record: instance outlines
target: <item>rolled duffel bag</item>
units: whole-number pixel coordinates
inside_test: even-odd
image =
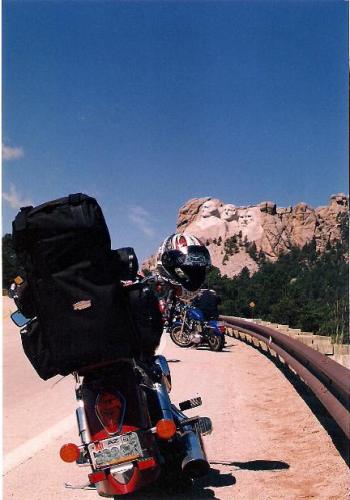
[[[34,334],[30,331],[28,337],[22,339],[25,353],[40,376],[45,380],[57,374],[64,375],[90,365],[98,364],[134,355],[135,340],[124,293],[112,258],[110,237],[101,209],[95,199],[83,194],[76,194],[43,204],[37,207],[24,207],[19,213],[13,223],[13,237],[16,254],[25,271],[34,310],[38,323]]]

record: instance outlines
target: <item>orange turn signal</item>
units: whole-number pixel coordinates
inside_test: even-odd
[[[68,444],[63,445],[60,450],[60,456],[62,460],[68,463],[76,461],[79,457],[80,455],[80,451],[77,445],[76,445],[72,443],[68,443]]]
[[[157,422],[156,427],[156,433],[160,439],[169,439],[173,437],[175,435],[176,431],[176,426],[173,420],[169,419],[162,419]]]

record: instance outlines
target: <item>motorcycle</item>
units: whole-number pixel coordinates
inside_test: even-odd
[[[100,496],[113,497],[131,493],[153,483],[168,484],[187,487],[191,484],[193,479],[206,475],[210,468],[203,445],[202,437],[212,432],[212,421],[207,417],[187,417],[183,411],[202,405],[202,401],[200,397],[185,401],[176,406],[170,401],[171,379],[169,367],[165,357],[157,355],[151,361],[125,358],[112,363],[88,368],[72,374],[75,378],[76,414],[80,444],[68,443],[63,445],[60,450],[60,456],[63,461],[92,469],[85,485],[74,485],[66,483],[66,488],[79,489],[95,489]],[[21,335],[25,335],[28,324],[36,319],[27,319],[17,310],[11,317],[17,326],[21,327]]]
[[[176,306],[170,331],[170,336],[172,340],[177,346],[186,348],[195,346],[208,345],[210,349],[217,352],[222,350],[225,345],[225,336],[226,328],[224,323],[215,319],[205,320],[203,313],[200,309],[187,304],[182,304],[179,300]]]

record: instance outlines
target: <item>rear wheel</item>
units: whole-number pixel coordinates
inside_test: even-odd
[[[173,341],[177,346],[187,348],[185,347],[190,347],[192,344],[191,336],[189,332],[184,327],[182,331],[182,326],[178,326],[174,328],[170,331],[170,336]]]
[[[224,348],[225,344],[225,339],[224,335],[217,335],[214,333],[210,333],[208,339],[208,345],[209,343],[210,350],[218,352],[223,350],[222,349]]]

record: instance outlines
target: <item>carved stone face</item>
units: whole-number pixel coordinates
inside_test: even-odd
[[[252,207],[240,210],[239,213],[238,227],[242,232],[243,237],[247,237],[249,241],[257,241],[262,235],[263,230],[261,223],[261,212],[259,207]]]
[[[236,205],[229,204],[227,204],[223,206],[221,212],[221,218],[226,221],[229,222],[237,218],[237,210],[235,206]]]
[[[303,221],[307,219],[312,215],[312,211],[308,205],[301,203],[297,205],[296,205],[294,209],[293,218],[297,220],[298,221]]]
[[[219,217],[219,212],[220,202],[216,200],[208,200],[208,201],[204,203],[201,207],[200,211],[200,215],[204,218],[210,217],[212,216]]]
[[[247,210],[241,212],[239,215],[238,221],[240,226],[245,227],[252,223],[253,221],[253,215],[254,215],[252,210],[247,209]]]

